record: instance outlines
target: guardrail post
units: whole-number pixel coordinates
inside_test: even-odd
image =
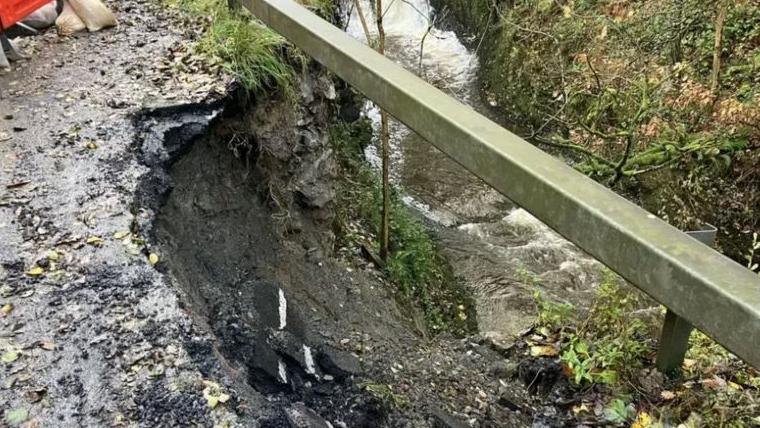
[[[659,343],[659,349],[657,354],[656,365],[661,372],[667,374],[675,373],[682,366],[688,347],[688,343],[693,327],[690,323],[669,309],[668,308],[665,318]],[[706,225],[703,230],[697,231],[685,232],[690,236],[711,247],[714,245],[718,229],[711,225]]]

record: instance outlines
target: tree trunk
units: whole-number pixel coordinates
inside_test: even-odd
[[[360,4],[360,0],[353,0],[353,3],[358,15],[364,32],[367,39],[368,46],[372,47],[372,41],[370,31],[362,9]]]
[[[684,36],[685,29],[682,26],[683,12],[684,4],[680,1],[675,4],[678,12],[673,25],[676,29],[675,31],[676,35],[672,43],[672,49],[671,53],[672,59],[674,65],[680,62],[682,58],[682,40]]]
[[[722,50],[723,46],[723,37],[726,18],[728,8],[729,0],[722,0],[719,6],[718,14],[715,21],[715,40],[713,56],[713,63],[711,81],[711,89],[713,94],[717,95],[719,91]]]
[[[380,138],[382,146],[382,193],[383,199],[381,229],[380,232],[380,257],[385,261],[387,261],[389,250],[390,232],[389,228],[390,210],[389,155],[390,150],[389,141],[389,133],[388,114],[383,110],[381,110],[381,125]],[[378,42],[377,51],[384,56],[385,46],[385,35],[383,23],[383,15],[382,0],[376,0],[376,11],[378,35]]]

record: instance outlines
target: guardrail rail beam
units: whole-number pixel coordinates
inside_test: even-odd
[[[291,0],[241,0],[243,5],[266,24],[282,35],[457,162],[569,240],[693,325],[754,366],[760,368],[760,277],[747,269],[699,242],[474,111],[371,49]]]

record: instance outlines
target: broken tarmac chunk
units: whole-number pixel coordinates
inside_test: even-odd
[[[314,411],[303,404],[299,402],[285,409],[285,415],[290,427],[291,428],[332,428],[332,424],[331,424],[325,420]]]
[[[331,374],[340,379],[359,374],[362,370],[360,362],[358,358],[351,354],[325,345],[321,350],[318,363],[325,373]]]

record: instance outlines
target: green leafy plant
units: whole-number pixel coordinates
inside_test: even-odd
[[[561,345],[560,359],[568,376],[573,384],[580,386],[592,384],[615,385],[622,376],[630,374],[634,369],[641,366],[643,357],[650,350],[645,340],[647,329],[645,324],[639,319],[632,315],[638,304],[637,299],[625,288],[621,286],[619,278],[610,271],[605,271],[603,278],[595,294],[594,300],[585,318],[581,321],[574,307],[568,303],[556,303],[544,299],[538,290],[534,295],[538,312],[537,324],[559,333]]]
[[[618,277],[610,271],[606,271],[600,284],[588,317],[576,332],[566,336],[569,346],[561,353],[561,359],[575,384],[594,383],[615,384],[623,372],[628,372],[641,365],[641,359],[649,349],[642,340],[647,330],[643,322],[631,315],[637,306],[637,300],[620,285]]]
[[[537,319],[537,324],[556,330],[561,330],[565,325],[571,321],[575,313],[575,308],[572,304],[564,302],[554,302],[547,299],[543,298],[542,293],[537,289],[534,293],[534,300],[536,303],[538,316]]]
[[[565,366],[566,371],[570,373],[571,379],[574,384],[578,385],[598,383],[614,385],[618,380],[618,373],[614,368],[619,367],[619,350],[613,349],[609,349],[609,344],[597,344],[597,349],[593,349],[586,341],[575,336],[571,336],[569,340],[570,344],[565,349],[562,353],[560,359]]]
[[[636,410],[634,406],[625,402],[623,399],[613,399],[604,410],[603,414],[606,421],[615,425],[622,425],[628,423],[636,417]]]

